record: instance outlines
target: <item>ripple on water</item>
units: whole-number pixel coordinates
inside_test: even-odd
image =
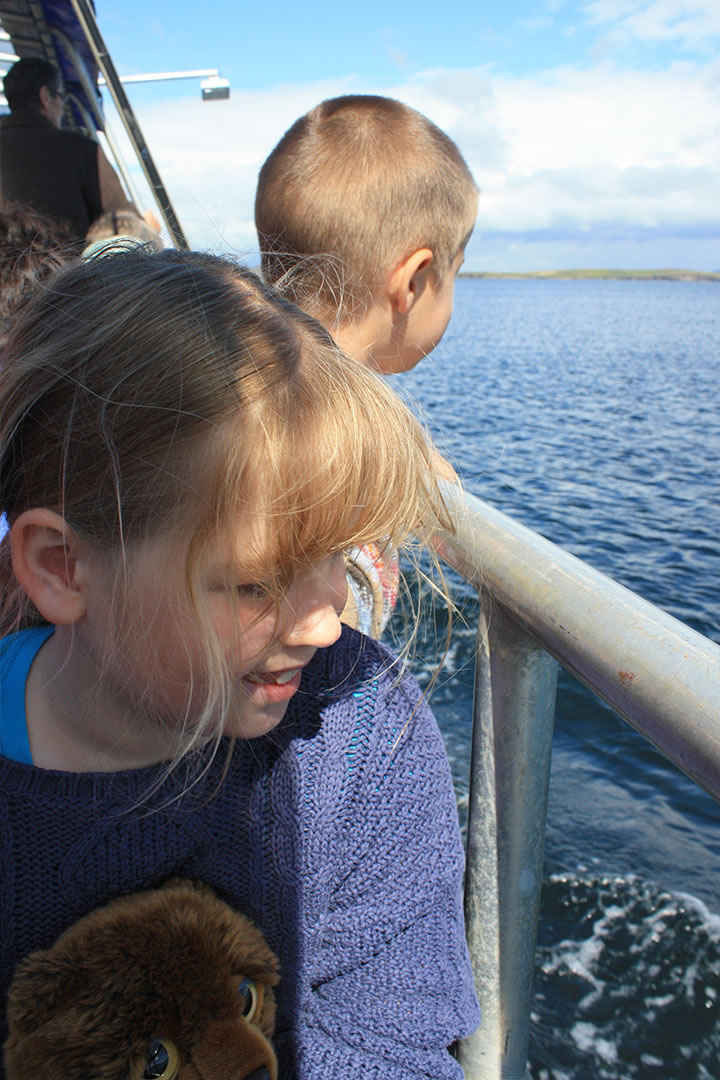
[[[530,1071],[535,1080],[676,1080],[704,1075],[715,1076],[720,1056],[720,998],[718,980],[720,965],[720,918],[690,894],[671,893],[637,877],[589,877],[561,873],[550,877],[543,888],[530,1053]]]

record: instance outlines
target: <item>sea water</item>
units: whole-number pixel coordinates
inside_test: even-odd
[[[455,314],[439,349],[396,383],[418,403],[444,453],[452,460],[468,489],[716,641],[720,641],[720,354],[720,284],[697,282],[461,279],[457,285]],[[532,1080],[716,1080],[720,1073],[720,807],[575,680],[560,673],[530,1051]],[[462,819],[467,802],[475,599],[457,578],[456,593],[468,625],[458,625],[432,699],[451,758]],[[421,681],[430,677],[434,631],[426,627],[416,666]],[[402,612],[391,630],[402,634]]]

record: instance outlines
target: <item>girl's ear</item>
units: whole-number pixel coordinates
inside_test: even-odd
[[[413,252],[402,260],[393,270],[388,283],[388,294],[399,314],[407,315],[413,305],[422,293],[434,271],[434,255],[431,249],[423,248]]]
[[[36,508],[21,513],[12,526],[10,536],[13,570],[18,581],[43,618],[54,625],[68,625],[77,621],[86,612],[85,586],[87,579],[85,563],[81,556],[81,546],[75,534],[62,516],[45,508]]]

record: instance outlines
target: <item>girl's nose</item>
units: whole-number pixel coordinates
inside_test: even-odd
[[[341,635],[340,614],[345,606],[347,591],[344,562],[342,555],[336,555],[316,564],[294,581],[285,600],[289,628],[285,637],[286,643],[293,646],[308,645],[318,648],[332,645]]]

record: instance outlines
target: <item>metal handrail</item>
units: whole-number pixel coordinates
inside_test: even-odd
[[[463,495],[457,485],[445,485],[444,492],[456,526],[454,535],[439,535],[439,553],[479,592],[482,598],[477,650],[468,828],[465,903],[468,938],[483,1017],[480,1029],[461,1043],[460,1056],[467,1080],[520,1080],[527,1077],[527,1057],[537,920],[539,910],[557,665],[563,665],[715,798],[720,798],[720,647],[619,584],[472,495]]]

